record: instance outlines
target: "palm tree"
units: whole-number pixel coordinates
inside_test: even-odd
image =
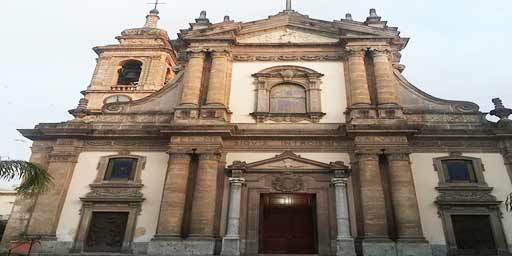
[[[18,160],[11,160],[1,161],[0,159],[0,179],[4,180],[11,181],[15,179],[21,179],[21,183],[16,189],[16,191],[19,195],[27,197],[33,197],[38,195],[48,190],[49,186],[52,184],[53,179],[46,169],[37,164],[31,162]]]

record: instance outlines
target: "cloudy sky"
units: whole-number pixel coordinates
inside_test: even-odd
[[[31,128],[38,122],[58,122],[71,119],[66,110],[76,107],[81,92],[88,86],[95,64],[95,55],[91,49],[95,46],[116,43],[115,38],[123,29],[142,26],[150,6],[146,0],[49,0],[45,1],[27,0],[2,0],[0,4],[1,51],[0,72],[0,135],[0,157],[16,159],[29,159],[30,141],[20,136],[16,128]],[[370,8],[376,8],[380,16],[392,26],[398,26],[403,36],[412,38],[404,52],[402,61],[407,67],[405,76],[417,86],[436,97],[472,101],[480,105],[484,113],[492,109],[491,99],[498,96],[512,108],[512,72],[511,68],[512,52],[507,45],[512,39],[508,24],[512,7],[510,0],[367,0],[363,1],[347,0],[293,0],[294,9],[313,18],[328,20],[340,19],[348,12],[352,13],[355,20],[364,21]],[[238,0],[190,0],[184,1],[168,0],[160,7],[161,17],[160,27],[167,29],[172,38],[198,16],[201,10],[206,10],[211,22],[220,22],[225,14],[237,21],[249,21],[275,14],[284,8],[286,0],[260,0],[256,1]]]

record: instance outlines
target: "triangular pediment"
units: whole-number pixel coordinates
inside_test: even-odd
[[[233,163],[228,169],[244,169],[248,171],[255,171],[259,170],[270,171],[274,170],[283,171],[294,171],[303,170],[307,171],[314,170],[322,171],[343,170],[347,170],[350,168],[341,162],[328,163],[324,163],[309,159],[304,158],[290,151],[287,151],[282,154],[276,156],[272,158],[251,163],[247,164],[247,163],[238,161]]]
[[[296,12],[283,12],[265,19],[248,22],[229,22],[212,24],[205,28],[196,30],[182,30],[179,37],[186,40],[235,40],[239,43],[256,44],[271,44],[294,43],[301,44],[306,43],[338,43],[341,39],[360,38],[393,38],[399,36],[399,32],[394,28],[389,27],[381,28],[370,26],[362,22],[348,21],[344,20],[338,21],[325,21],[311,18]]]

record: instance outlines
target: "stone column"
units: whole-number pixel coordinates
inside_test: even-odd
[[[369,90],[366,70],[365,65],[365,50],[361,49],[362,50],[351,50],[350,55],[348,59],[349,72],[350,84],[351,106],[358,105],[370,105],[371,103],[370,94]]]
[[[379,105],[399,105],[396,89],[397,83],[393,73],[393,69],[389,60],[389,55],[388,51],[376,50],[371,51],[373,57],[375,77],[376,81],[377,93],[378,101]]]
[[[220,155],[216,153],[200,153],[199,158],[198,169],[192,205],[190,229],[189,238],[194,239],[196,244],[194,245],[201,250],[199,254],[209,255],[214,253],[215,247],[215,239],[218,239],[215,228],[215,224],[217,197],[217,180],[219,168]]]
[[[335,178],[331,180],[334,185],[335,190],[336,206],[337,228],[338,232],[337,241],[337,251],[336,255],[341,256],[356,256],[355,250],[354,241],[351,235],[350,228],[349,214],[347,192],[347,178]]]
[[[229,180],[231,185],[230,188],[230,196],[228,217],[227,230],[226,236],[223,239],[221,255],[226,256],[233,256],[240,255],[240,238],[239,234],[241,195],[242,186],[246,179],[240,178],[230,178]]]
[[[170,155],[163,192],[157,229],[155,239],[179,239],[182,235],[182,229],[187,193],[188,181],[190,173],[190,165],[191,157],[189,154],[181,153],[171,153]]]
[[[184,76],[183,81],[183,87],[184,85],[181,101],[181,105],[190,105],[197,106],[199,103],[202,78],[205,58],[205,54],[202,50],[197,52],[189,52],[189,59]]]
[[[419,211],[411,165],[408,153],[395,153],[387,155],[389,166],[389,177],[392,203],[394,211],[397,236],[397,245],[398,255],[417,255],[421,256],[426,255],[431,255],[431,249],[423,235]]]
[[[229,52],[223,50],[221,51],[216,51],[212,52],[212,64],[210,76],[208,92],[207,97],[207,104],[210,105],[227,106],[227,94],[229,62]]]
[[[20,234],[26,232],[32,213],[31,209],[33,209],[36,200],[32,198],[26,198],[18,196],[13,206],[3,237],[0,237],[1,244],[0,245],[0,250],[9,248],[10,241],[15,240],[19,237]],[[30,160],[31,162],[39,165],[42,167],[47,169],[49,164],[49,154],[52,150],[52,143],[47,141],[34,141],[32,148],[32,152]]]
[[[68,190],[78,159],[81,149],[81,141],[72,139],[59,139],[49,155],[48,171],[53,178],[53,182],[48,191],[38,197],[28,227],[27,233],[30,235],[41,235],[44,240],[55,240],[57,227]],[[44,243],[42,246],[45,247]]]
[[[375,153],[363,153],[358,154],[361,197],[361,202],[363,217],[364,236],[363,245],[363,254],[371,256],[395,256],[396,253],[394,243],[389,239],[388,226],[386,214],[386,206],[382,181],[381,172],[379,164],[379,155]]]

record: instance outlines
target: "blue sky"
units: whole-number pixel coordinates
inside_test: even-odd
[[[47,1],[25,0],[2,0],[0,11],[1,36],[0,45],[2,59],[0,63],[0,114],[2,118],[0,125],[0,156],[16,159],[28,159],[30,142],[17,133],[17,128],[31,128],[38,122],[58,122],[72,119],[66,112],[77,105],[81,91],[87,87],[94,69],[96,56],[91,48],[95,46],[116,43],[115,38],[123,29],[142,26],[150,6],[145,0],[55,0]],[[367,0],[363,1],[347,0],[293,0],[294,9],[313,18],[328,20],[340,19],[349,11],[356,20],[364,21],[370,8],[376,8],[379,15],[392,26],[398,26],[403,36],[412,38],[404,52],[402,62],[406,67],[405,76],[418,87],[436,97],[472,101],[480,105],[483,111],[487,112],[492,109],[491,98],[500,96],[505,104],[512,108],[512,74],[511,68],[512,52],[507,46],[512,40],[512,34],[507,22],[511,17],[512,2],[508,0],[451,0]],[[247,1],[221,0],[211,1],[190,0],[184,1],[168,0],[160,8],[161,15],[160,27],[167,29],[172,38],[198,16],[201,10],[206,10],[211,22],[220,22],[225,14],[237,21],[249,21],[273,15],[284,8],[286,0],[269,0]]]

